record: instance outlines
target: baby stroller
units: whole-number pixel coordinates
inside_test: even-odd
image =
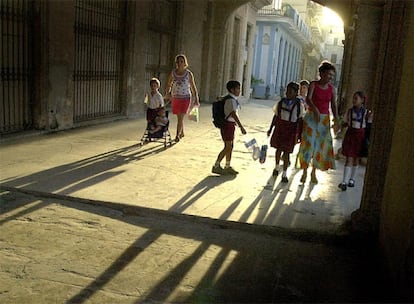
[[[152,127],[155,123],[155,117],[152,117],[152,120],[147,119],[147,126],[141,140],[140,144],[141,146],[148,142],[163,142],[165,149],[169,144],[171,147],[172,143],[172,139],[169,130],[169,120],[167,121],[165,125],[161,127],[161,129],[153,133],[152,130],[151,125]],[[165,111],[165,116],[168,120],[168,117],[169,111]]]

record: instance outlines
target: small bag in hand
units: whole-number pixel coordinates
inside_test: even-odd
[[[193,107],[189,113],[188,116],[189,120],[196,122],[199,122],[199,108],[197,107]]]

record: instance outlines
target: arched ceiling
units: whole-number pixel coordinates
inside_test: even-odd
[[[311,0],[321,5],[329,8],[336,12],[341,18],[344,23],[344,25],[348,25],[352,24],[352,7],[354,1],[350,0]],[[234,0],[232,1],[226,0],[226,4],[234,5],[234,8],[249,2],[258,9],[262,8],[264,6],[269,4],[270,0],[253,0],[249,1],[245,0]],[[364,0],[359,0],[362,1]],[[378,1],[381,2],[383,1]]]
[[[348,25],[353,22],[352,21],[352,5],[353,1],[349,0],[348,1],[340,0],[312,0],[312,1],[328,8],[336,12],[341,18],[344,23],[344,25]]]

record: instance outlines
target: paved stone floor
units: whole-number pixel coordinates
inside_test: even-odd
[[[235,144],[232,165],[241,172],[234,178],[212,175],[210,169],[222,144],[217,130],[211,125],[210,105],[202,105],[199,123],[185,122],[186,136],[178,143],[166,148],[158,143],[138,144],[145,126],[143,118],[123,120],[102,125],[35,136],[27,136],[3,141],[0,147],[1,212],[0,221],[0,303],[206,303],[229,302],[235,303],[318,302],[379,302],[393,299],[383,280],[371,244],[350,238],[344,227],[352,211],[359,207],[365,168],[360,168],[356,187],[345,192],[339,191],[336,186],[341,181],[343,161],[337,160],[338,170],[319,172],[317,185],[299,183],[300,173],[294,166],[289,172],[290,183],[284,184],[270,178],[275,160],[271,149],[264,165],[254,161],[244,147],[239,133]],[[266,132],[273,114],[271,101],[251,101],[242,105],[241,118],[249,135],[261,144],[267,143]],[[170,131],[175,135],[175,118],[171,117]]]
[[[76,197],[121,203],[213,218],[222,218],[233,221],[264,225],[274,225],[287,228],[312,230],[333,233],[348,219],[351,213],[359,207],[365,169],[362,165],[359,169],[356,187],[345,192],[339,191],[337,185],[342,179],[343,160],[337,162],[338,169],[325,172],[318,172],[319,184],[299,183],[301,172],[292,165],[289,174],[289,184],[280,183],[280,176],[275,180],[271,176],[274,165],[274,149],[270,148],[264,165],[252,159],[244,145],[239,130],[236,135],[232,164],[240,173],[235,179],[211,174],[211,168],[222,145],[218,130],[212,127],[210,105],[201,107],[200,123],[185,121],[186,135],[179,143],[165,149],[162,143],[149,143],[140,148],[138,144],[144,129],[144,119],[135,119],[21,139],[2,143],[0,164],[2,185]],[[240,115],[250,138],[255,138],[260,145],[268,143],[266,133],[273,115],[271,101],[255,101],[243,105]],[[175,137],[175,116],[171,120],[171,134]],[[296,154],[291,155],[291,161],[295,164]]]

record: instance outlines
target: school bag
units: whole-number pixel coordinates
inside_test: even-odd
[[[224,114],[224,109],[225,101],[232,97],[229,95],[227,95],[223,97],[218,97],[214,103],[213,101],[212,108],[212,121],[215,127],[217,128],[221,128],[224,126],[226,119],[225,112]]]

